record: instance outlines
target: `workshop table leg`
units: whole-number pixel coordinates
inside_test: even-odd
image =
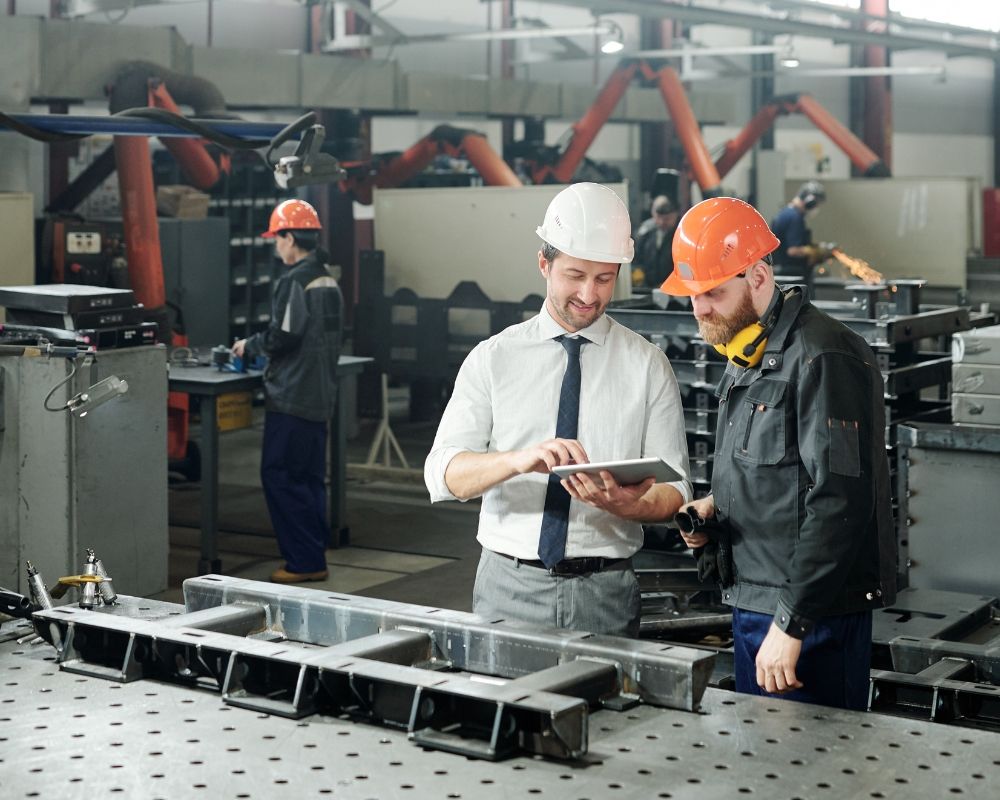
[[[222,572],[221,561],[218,557],[218,449],[219,434],[217,424],[217,398],[213,396],[202,396],[201,401],[201,554],[198,564],[198,575]]]
[[[346,455],[347,405],[344,401],[344,385],[346,376],[341,376],[338,380],[338,392],[335,412],[330,421],[328,434],[329,452],[329,486],[328,499],[330,526],[330,548],[337,548],[350,545],[350,533],[346,521]]]

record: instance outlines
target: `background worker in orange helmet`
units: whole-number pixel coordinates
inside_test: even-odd
[[[294,198],[283,202],[273,210],[268,230],[261,236],[274,239],[276,254],[287,270],[274,285],[271,319],[266,330],[234,343],[233,354],[246,358],[267,355],[268,363],[264,376],[266,407],[261,470],[262,484],[279,547],[286,564],[270,575],[273,582],[290,583],[325,580],[328,576],[325,552],[330,533],[327,521],[325,481],[327,425],[336,405],[336,373],[341,339],[342,299],[340,289],[324,262],[318,245],[321,223],[313,206]]]
[[[873,609],[891,603],[895,597],[896,547],[884,437],[883,380],[872,351],[861,337],[813,306],[798,289],[785,290],[775,284],[769,257],[779,244],[758,211],[735,198],[714,198],[695,205],[682,217],[673,242],[674,270],[661,287],[665,293],[690,297],[701,336],[730,360],[717,391],[719,406],[711,495],[685,507],[704,519],[714,519],[732,551],[732,568],[718,570],[729,577],[722,587],[723,601],[732,606],[737,691],[781,695],[806,702],[858,709],[867,707]],[[683,537],[703,557],[716,546],[702,531]]]

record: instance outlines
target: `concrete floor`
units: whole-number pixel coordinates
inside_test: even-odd
[[[422,463],[432,441],[436,426],[393,421],[392,426],[412,469],[370,470],[362,468],[375,433],[375,422],[363,420],[348,446],[348,471],[346,515],[350,531],[350,546],[327,550],[330,578],[305,586],[459,610],[471,610],[471,589],[479,553],[475,538],[478,504],[447,503],[431,507],[422,478]],[[263,411],[255,408],[253,427],[221,434],[220,441],[220,556],[225,574],[266,581],[273,570],[283,564],[271,528],[259,479]],[[169,493],[170,527],[169,588],[157,598],[181,603],[183,579],[197,574],[200,534],[197,524],[200,489],[197,483],[172,482]],[[191,435],[197,438],[197,425]]]

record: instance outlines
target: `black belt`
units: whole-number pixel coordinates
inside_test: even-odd
[[[563,559],[551,568],[546,567],[541,560],[525,560],[503,553],[492,551],[503,558],[514,561],[520,565],[546,570],[554,575],[580,575],[605,571],[629,560],[624,558],[584,557]]]

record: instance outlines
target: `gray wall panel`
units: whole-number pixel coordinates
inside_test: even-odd
[[[165,29],[129,27],[69,21],[51,20],[44,25],[40,42],[42,73],[37,94],[43,97],[62,98],[104,99],[104,86],[112,79],[122,62],[134,59],[146,60],[180,71],[190,71],[189,48],[174,30]]]
[[[307,107],[395,109],[397,104],[398,69],[395,63],[330,56],[306,55],[301,57],[302,106]]]
[[[0,27],[0,107],[8,110],[26,107],[31,96],[37,93],[40,70],[40,54],[41,20],[18,17],[6,17]]]
[[[418,72],[402,75],[401,108],[424,113],[477,113],[486,114],[488,106],[487,83],[481,80],[439,74]]]
[[[299,99],[301,95],[299,55],[292,53],[284,53],[255,49],[234,49],[194,47],[192,51],[193,70],[195,74],[216,84],[226,99],[227,105],[234,106],[271,107],[302,107]],[[261,75],[267,75],[266,80],[261,80]]]
[[[558,84],[510,80],[494,80],[488,83],[488,113],[495,114],[537,115],[545,116],[557,113],[560,106],[560,97]]]

